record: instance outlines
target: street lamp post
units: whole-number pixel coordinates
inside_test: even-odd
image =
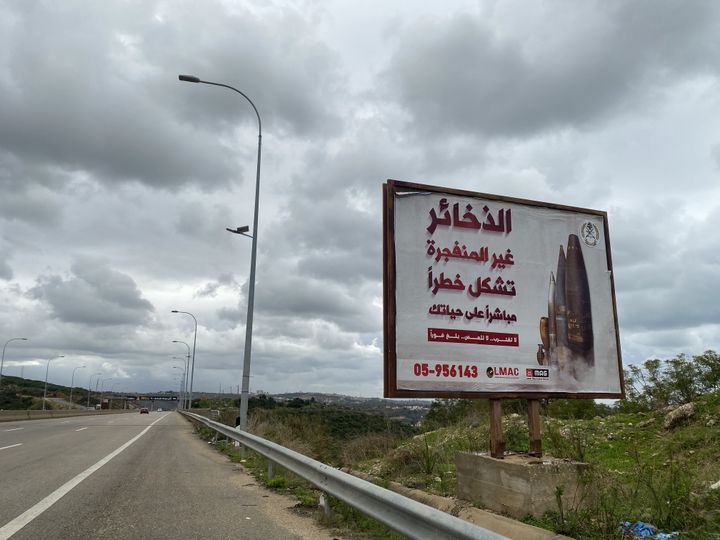
[[[179,343],[184,344],[187,348],[187,353],[185,371],[186,375],[184,383],[183,403],[183,408],[187,408],[185,402],[187,398],[188,392],[188,384],[187,375],[189,371],[190,363],[190,346],[186,342],[177,340],[173,340],[172,343]]]
[[[2,378],[2,372],[4,364],[4,362],[5,350],[8,344],[13,341],[27,341],[28,339],[29,338],[21,337],[15,337],[17,338],[12,338],[10,339],[4,344],[2,352],[2,356],[0,360],[0,386],[1,388]]]
[[[91,382],[93,377],[102,375],[102,372],[97,372],[99,373],[92,374],[89,379],[88,387],[87,402],[87,408],[89,409],[90,396],[91,390]],[[97,387],[97,382],[96,385]]]
[[[60,358],[64,357],[64,355],[58,355],[58,356],[48,359],[46,369],[46,373],[44,391],[43,401],[42,408],[43,411],[46,410],[45,404],[46,400],[47,389],[47,385],[50,361],[53,359]]]
[[[185,377],[186,370],[185,365],[185,359],[180,356],[173,356],[172,359],[182,360],[183,364],[182,366],[172,366],[173,369],[181,369],[183,374],[182,377],[180,389],[178,396],[178,405],[181,409],[185,398],[183,389]]]
[[[72,399],[74,383],[74,376],[75,372],[77,369],[81,369],[87,367],[85,365],[74,368],[72,372],[71,383],[70,400],[69,398],[70,403],[72,403]]]
[[[190,373],[189,380],[190,378],[189,391],[188,404],[187,408],[188,410],[192,408],[192,396],[193,392],[194,372],[195,356],[197,333],[197,320],[193,314],[184,311],[172,310],[172,313],[177,313],[190,315],[193,319],[195,324],[195,328],[193,345],[192,350],[192,361],[190,369]]]
[[[187,372],[188,371],[184,370],[182,376],[180,380],[180,385],[182,396],[182,403],[180,409],[184,408],[184,404],[186,397],[185,393],[185,389],[187,382],[186,378]]]
[[[115,387],[120,384],[120,381],[116,382],[114,382],[111,386],[109,393],[111,394],[108,408],[111,410],[112,408],[112,403],[113,399],[112,395]]]
[[[100,385],[100,404],[102,410],[103,397],[104,389],[103,391],[104,383],[107,381],[112,380],[112,377],[110,378],[103,379]]]
[[[247,100],[256,114],[258,122],[258,141],[255,198],[251,255],[251,263],[249,283],[248,300],[244,354],[239,429],[245,430],[247,419],[250,372],[252,341],[252,334],[254,303],[255,277],[257,252],[258,222],[262,134],[261,118],[255,105],[249,97],[239,90],[229,85],[202,80],[195,76],[189,75],[179,75],[179,81],[205,84],[227,88],[239,94]],[[234,230],[229,228],[228,231],[248,236],[246,227],[239,227]]]
[[[177,369],[182,370],[182,375],[180,379],[179,404],[181,404],[184,399],[183,388],[186,372],[181,366],[172,366],[173,369]],[[183,359],[180,357],[174,357],[172,358]]]

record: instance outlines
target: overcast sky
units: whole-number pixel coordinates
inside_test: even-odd
[[[254,100],[264,123],[251,390],[327,392],[369,396],[382,395],[382,182],[391,178],[608,211],[624,364],[720,348],[720,13],[716,0],[575,1],[221,1],[61,1],[5,0],[0,6],[0,342],[28,336],[7,346],[4,373],[42,380],[50,357],[50,381],[69,385],[75,367],[75,384],[85,386],[97,372],[106,389],[147,391],[177,389],[186,348],[173,339],[193,344],[193,320],[170,310],[192,311],[198,321],[195,390],[215,391],[240,385],[251,241],[224,229],[252,223],[258,124],[250,104],[228,89],[178,82],[180,72],[235,86]]]

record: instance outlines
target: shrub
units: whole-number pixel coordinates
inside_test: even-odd
[[[584,426],[577,424],[567,424],[563,425],[553,422],[548,422],[545,424],[544,435],[547,447],[547,452],[557,458],[565,459],[569,459],[582,462],[586,461],[587,453],[590,443],[591,435]]]
[[[342,447],[342,460],[343,464],[351,464],[384,457],[388,455],[397,445],[399,441],[399,437],[388,433],[371,433],[358,436],[347,441]]]
[[[267,482],[267,486],[271,488],[278,489],[284,489],[287,485],[287,479],[283,476],[276,475],[272,479]]]

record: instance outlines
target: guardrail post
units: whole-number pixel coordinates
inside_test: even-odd
[[[267,476],[268,481],[272,480],[273,476],[273,463],[272,461],[268,461]]]
[[[326,516],[330,516],[331,510],[329,503],[328,496],[323,492],[321,492],[319,500],[319,506],[323,511],[323,512]]]

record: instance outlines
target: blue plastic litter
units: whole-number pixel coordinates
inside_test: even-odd
[[[631,535],[635,538],[648,538],[656,540],[667,540],[680,535],[678,531],[669,532],[669,533],[659,531],[657,527],[651,524],[640,521],[633,523],[627,521],[622,523],[620,528],[623,532]]]

